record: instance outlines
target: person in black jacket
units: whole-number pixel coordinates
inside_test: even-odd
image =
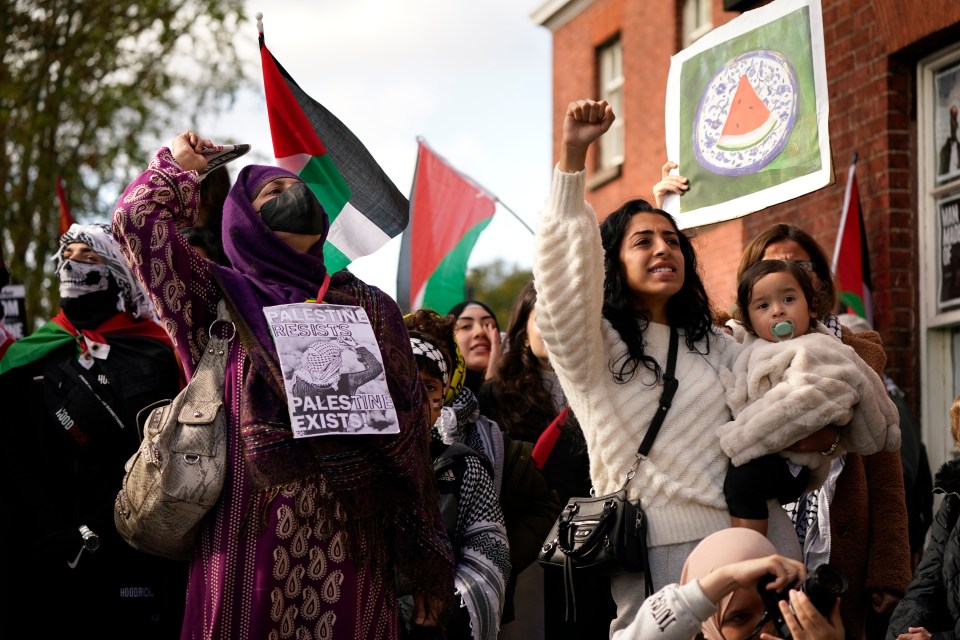
[[[929,640],[934,637],[944,640],[957,637],[960,632],[960,515],[960,458],[946,461],[937,472],[934,479],[934,492],[945,495],[931,527],[929,542],[904,597],[893,612],[887,632],[887,640]],[[951,431],[958,449],[960,449],[960,394],[954,400],[950,409]]]
[[[63,236],[55,260],[60,287],[60,312],[41,328],[12,344],[0,362],[0,395],[4,412],[4,444],[0,463],[10,519],[4,523],[18,533],[8,551],[10,590],[8,603],[26,637],[134,638],[170,638],[178,636],[183,617],[187,565],[134,551],[114,528],[114,503],[124,475],[124,464],[140,445],[137,415],[147,405],[176,396],[181,387],[181,376],[170,338],[154,318],[152,304],[120,255],[118,246],[106,226],[73,224]]]
[[[457,560],[454,583],[459,605],[453,608],[450,618],[444,622],[442,635],[436,629],[410,628],[409,639],[443,638],[447,640],[495,640],[499,630],[507,580],[510,572],[509,547],[504,520],[488,459],[477,451],[461,443],[444,444],[435,428],[430,429],[430,449],[434,472],[440,497],[440,511]],[[417,364],[420,379],[429,402],[429,420],[432,426],[440,416],[443,398],[451,378],[452,358],[442,341],[410,328],[410,342]],[[406,322],[416,326],[415,316],[407,316]]]
[[[455,361],[441,417],[436,426],[445,443],[458,442],[468,445],[486,456],[492,466],[494,483],[498,490],[510,547],[511,574],[507,584],[502,621],[505,625],[517,619],[534,615],[528,608],[514,608],[514,601],[518,575],[536,561],[543,542],[562,508],[556,492],[552,489],[532,458],[533,443],[512,437],[480,411],[477,398],[470,389],[464,359],[454,333],[455,321],[449,316],[445,318],[433,310],[421,309],[406,317],[407,327],[433,337],[443,342]]]
[[[492,377],[483,384],[478,395],[481,413],[494,420],[509,437],[532,444],[540,457],[537,463],[548,483],[557,493],[562,506],[572,497],[590,495],[591,488],[586,441],[575,417],[569,409],[562,389],[549,361],[545,346],[536,325],[536,284],[531,280],[521,290],[514,301],[506,331],[503,351],[494,368]],[[576,595],[576,615],[567,617],[566,584],[562,570],[531,565],[525,574],[519,577],[528,608],[543,608],[542,635],[547,638],[598,637],[609,634],[610,622],[616,617],[616,606],[610,593],[610,579],[605,576],[574,576]],[[519,625],[507,626],[504,640],[520,637],[537,629]]]

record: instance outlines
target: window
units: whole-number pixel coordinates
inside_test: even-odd
[[[954,397],[960,393],[960,121],[960,47],[956,45],[919,62],[917,75],[918,89],[917,140],[919,197],[918,202],[920,258],[920,302],[922,395],[923,433],[933,470],[957,452],[950,431],[947,411]]]
[[[600,97],[612,106],[616,119],[610,129],[599,139],[599,171],[611,171],[623,164],[624,156],[624,138],[623,87],[624,83],[622,46],[619,37],[599,49],[599,59]]]
[[[685,49],[712,29],[712,0],[683,0],[683,21],[682,25],[683,39],[682,45]]]

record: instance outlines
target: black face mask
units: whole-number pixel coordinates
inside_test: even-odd
[[[310,189],[303,183],[297,183],[289,187],[278,195],[261,206],[260,215],[265,224],[272,230],[308,235],[322,234],[326,224],[326,213]]]

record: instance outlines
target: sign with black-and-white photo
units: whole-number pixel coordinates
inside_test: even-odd
[[[960,177],[960,115],[960,61],[937,72],[935,77],[936,95],[934,118],[934,139],[937,183],[942,183]]]
[[[938,278],[939,293],[938,298],[938,312],[944,312],[960,307],[960,195],[955,194],[938,202],[937,212],[938,218],[939,261]]]
[[[361,307],[329,304],[295,303],[264,308],[264,314],[280,360],[293,433],[297,438],[336,434],[341,435],[386,434],[399,433],[399,422],[385,378],[382,356],[367,315]]]
[[[0,289],[0,303],[4,312],[0,321],[6,327],[7,331],[17,339],[23,338],[28,333],[26,327],[25,285],[8,285]]]

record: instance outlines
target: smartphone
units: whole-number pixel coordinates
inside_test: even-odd
[[[207,168],[199,174],[201,179],[209,172],[234,160],[246,154],[252,146],[248,144],[237,144],[235,145],[215,145],[204,149],[201,154],[207,158],[208,162]]]

